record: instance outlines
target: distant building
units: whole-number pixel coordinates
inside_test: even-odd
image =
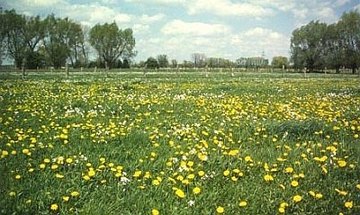
[[[244,57],[237,59],[236,62],[237,67],[244,67],[248,68],[249,67],[253,68],[258,67],[264,67],[269,65],[269,60],[264,58],[265,57],[255,57],[243,58]]]

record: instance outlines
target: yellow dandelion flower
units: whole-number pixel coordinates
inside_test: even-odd
[[[160,212],[156,209],[152,209],[151,214],[154,215],[160,215]]]
[[[54,211],[57,211],[58,209],[58,205],[56,204],[51,204],[50,209]]]
[[[239,150],[235,149],[234,150],[230,150],[228,154],[228,155],[232,156],[236,156],[239,152]]]
[[[311,191],[307,192],[312,196],[315,197],[316,195],[317,194],[313,191]]]
[[[198,153],[197,155],[200,160],[203,161],[207,161],[208,160],[208,156],[207,155],[202,153]]]
[[[22,153],[28,155],[30,153],[29,149],[24,149],[23,148]]]
[[[193,188],[193,193],[195,194],[199,194],[201,192],[201,188],[197,187]]]
[[[8,151],[3,150],[2,153],[2,157],[8,156],[9,152],[8,154]]]
[[[345,196],[349,193],[347,192],[342,190],[336,189],[334,190],[340,195]]]
[[[315,196],[316,199],[320,199],[324,196],[320,193],[317,193]]]
[[[300,195],[296,195],[294,196],[293,197],[293,201],[296,203],[300,202],[301,200],[302,202],[302,197]]]
[[[70,201],[69,200],[70,197],[68,196],[63,196],[62,198],[64,202]]]
[[[360,190],[360,184],[358,184],[357,183],[356,188]]]
[[[185,194],[181,189],[176,189],[175,194],[180,198],[185,198],[186,195]]]
[[[19,180],[21,177],[21,175],[17,175],[16,174],[15,179]]]
[[[280,205],[281,208],[285,208],[289,206],[288,203],[284,202],[283,201]]]
[[[152,181],[152,185],[156,186],[160,185],[160,181],[156,179]]]
[[[246,207],[247,206],[247,202],[245,200],[241,200],[243,201],[240,201],[239,206],[242,207]]]
[[[52,164],[51,167],[52,170],[54,170],[58,168],[58,165],[56,164]]]
[[[225,177],[229,176],[230,172],[229,170],[225,170],[223,173],[223,174]]]
[[[285,208],[281,207],[278,209],[278,210],[280,214],[286,213],[285,212]]]
[[[293,173],[294,169],[292,167],[288,167],[285,169],[285,173]]]
[[[73,191],[73,193],[72,191],[70,195],[73,197],[77,197],[81,194],[79,192],[75,191]]]
[[[253,162],[252,158],[250,156],[246,156],[245,159],[246,162]]]
[[[73,159],[71,158],[67,158],[66,161],[66,163],[71,164],[73,161]]]
[[[216,208],[216,212],[219,214],[223,214],[224,212],[225,211],[223,207],[219,206]]]
[[[264,180],[268,182],[273,181],[274,180],[273,176],[272,176],[268,174],[267,173],[264,177]]]
[[[337,163],[339,167],[345,167],[347,164],[347,162],[343,160],[338,160]]]
[[[292,182],[291,180],[291,186],[293,187],[297,187],[299,185],[298,181],[293,180]]]
[[[203,171],[198,171],[198,175],[201,177],[205,175],[205,172]],[[359,187],[359,189],[360,189],[360,188]]]
[[[10,193],[9,191],[9,196],[13,196],[11,197],[16,196],[16,192],[12,191]]]
[[[91,177],[95,176],[95,172],[96,173],[93,169],[90,169],[88,172],[88,176]]]
[[[56,172],[55,177],[60,179],[64,178],[64,175],[62,175],[58,173],[57,174]]]
[[[88,175],[84,175],[83,178],[86,182],[87,181],[91,179],[90,178]]]
[[[349,209],[351,209],[353,206],[353,201],[348,201],[344,203],[344,206]]]
[[[41,169],[43,169],[47,166],[46,165],[42,163],[42,164],[39,165],[40,170]]]

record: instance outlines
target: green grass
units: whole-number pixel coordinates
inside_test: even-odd
[[[234,78],[228,73],[210,73],[208,78],[203,72],[163,73],[149,73],[144,76],[141,72],[73,73],[67,78],[64,73],[32,72],[23,78],[20,73],[0,73],[0,214],[151,214],[152,209],[157,209],[162,214],[216,214],[217,207],[223,206],[226,214],[278,214],[281,203],[287,203],[286,214],[360,214],[360,109],[360,93],[359,77],[351,75],[309,74],[305,79],[302,74],[236,72]],[[186,194],[182,199],[174,193],[178,188]],[[299,194],[303,199],[298,203],[292,199]],[[264,175],[271,175],[274,181],[265,181]],[[239,201],[247,201],[246,207],[239,207]],[[202,189],[199,194],[192,193],[195,187]],[[312,192],[319,194],[318,198],[311,196]],[[292,181],[298,182],[298,186],[291,186]],[[81,195],[70,196],[75,191]]]

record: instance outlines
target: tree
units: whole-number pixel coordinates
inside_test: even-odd
[[[288,58],[283,56],[274,56],[272,60],[272,63],[271,64],[273,68],[281,68],[286,67],[284,68],[288,67]]]
[[[176,59],[172,59],[171,62],[172,68],[176,68],[178,65],[177,60]]]
[[[35,16],[37,17],[26,17],[26,22],[24,34],[26,44],[27,44],[25,56],[26,66],[27,68],[34,69],[39,67],[43,67],[45,63],[45,57],[40,51],[39,53],[40,45],[40,44],[44,37],[45,33],[45,25],[44,21],[41,20],[39,16]]]
[[[356,11],[351,11],[343,14],[338,24],[338,29],[340,32],[340,39],[342,47],[343,48],[345,57],[344,62],[347,67],[352,69],[352,72],[355,73],[360,64],[360,13]]]
[[[77,58],[76,53],[74,53],[74,47],[77,47],[77,43],[81,43],[81,36],[82,34],[80,26],[67,18],[63,19],[57,18],[53,15],[50,15],[44,20],[45,24],[45,36],[43,42],[46,53],[47,60],[50,64],[56,68],[63,66],[66,64],[67,59],[69,59],[74,67],[75,60],[73,60]]]
[[[204,67],[206,62],[206,58],[205,54],[199,53],[193,53],[191,56],[191,57],[193,60],[194,66],[200,68],[200,67]]]
[[[311,73],[315,68],[320,68],[324,67],[326,53],[324,48],[325,40],[324,40],[327,27],[328,26],[324,23],[317,22],[311,21],[310,23],[297,29],[293,31],[291,39],[290,49],[291,53],[291,58],[294,64],[295,68],[301,69],[307,67]]]
[[[146,68],[154,69],[159,68],[159,65],[157,60],[153,57],[149,57],[146,62]]]
[[[168,55],[163,54],[162,55],[158,55],[157,58],[158,63],[160,68],[167,68],[169,66],[169,62],[167,56]]]
[[[18,14],[13,10],[9,10],[11,11],[6,10],[4,14],[2,14],[2,31],[4,44],[6,51],[7,56],[14,60],[16,68],[21,68],[23,64],[27,45],[25,35],[25,28],[26,22],[25,17]]]
[[[102,25],[98,24],[91,29],[89,34],[90,38],[89,39],[90,43],[95,49],[98,53],[99,59],[105,62],[110,69],[112,67],[118,58],[129,59],[136,55],[136,53],[134,50],[135,44],[135,40],[133,36],[133,30],[128,28],[124,30],[119,29],[116,23],[114,22],[111,24],[106,23]]]
[[[340,67],[344,65],[344,61],[345,59],[344,55],[344,51],[341,40],[340,39],[341,35],[338,26],[339,25],[335,23],[335,24],[328,25],[325,37],[325,47],[324,47],[326,55],[325,58],[325,64],[328,68],[335,69],[337,74],[338,73],[340,72]]]

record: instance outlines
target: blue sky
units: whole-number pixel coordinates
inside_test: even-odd
[[[57,17],[68,17],[80,23],[89,28],[95,24],[115,21],[120,28],[133,28],[136,41],[136,49],[139,54],[135,57],[136,61],[145,60],[150,56],[156,56],[160,54],[167,54],[169,59],[186,60],[191,60],[191,53],[203,53],[208,57],[221,57],[234,60],[240,57],[261,56],[263,52],[266,58],[271,58],[278,55],[289,56],[290,37],[293,30],[313,20],[317,20],[328,23],[336,22],[344,11],[348,11],[356,9],[360,11],[360,0],[354,0],[219,0],[103,0],[99,1],[83,0],[0,0],[0,5],[5,9],[15,9],[18,13],[45,16],[53,12]]]

